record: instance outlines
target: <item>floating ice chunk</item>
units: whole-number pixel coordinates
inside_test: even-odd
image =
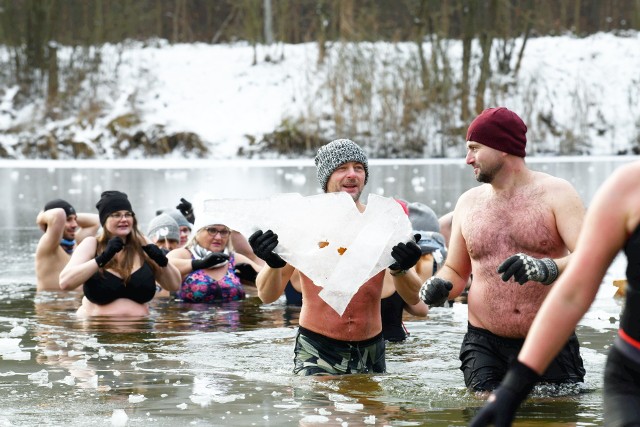
[[[114,409],[111,418],[111,425],[121,427],[126,425],[128,421],[128,416],[124,410],[122,409]]]
[[[293,401],[293,402],[281,404],[273,404],[274,408],[287,409],[293,409],[297,408],[301,406],[301,404],[302,403]]]
[[[365,417],[363,421],[365,423],[363,424],[371,425],[375,425],[376,421],[376,419],[375,415],[372,415]]]
[[[28,379],[34,383],[42,385],[43,384],[48,383],[49,378],[48,373],[45,369],[36,372],[28,375]]]
[[[61,383],[72,386],[75,385],[75,377],[71,376],[65,376],[65,378],[58,381]]]
[[[16,338],[0,338],[0,355],[3,355],[22,351],[19,345],[22,339]]]
[[[9,333],[10,338],[11,337],[19,337],[23,335],[27,332],[27,329],[23,326],[15,326],[14,329],[13,327]]]
[[[325,423],[329,422],[329,418],[324,416],[318,415],[308,415],[306,416],[300,420],[300,424],[309,423],[309,424],[320,423]]]
[[[187,409],[188,405],[186,403],[182,403],[177,405],[176,406],[176,407],[183,410]]]
[[[334,403],[336,410],[340,411],[349,412],[355,412],[363,409],[364,405],[360,403],[342,402],[336,402]]]
[[[83,382],[83,388],[97,389],[98,387],[98,375],[93,375]]]
[[[128,401],[131,403],[139,403],[147,399],[144,395],[140,394],[131,394],[130,396],[129,394]]]
[[[2,355],[2,359],[6,360],[23,361],[30,360],[31,356],[31,352],[21,351],[15,351],[17,352],[9,353],[3,353]]]

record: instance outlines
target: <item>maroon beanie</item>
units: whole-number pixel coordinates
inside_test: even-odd
[[[515,113],[504,107],[490,108],[485,110],[473,120],[468,129],[466,140],[476,142],[490,147],[500,151],[520,157],[525,157],[526,137],[527,127],[519,116]]]

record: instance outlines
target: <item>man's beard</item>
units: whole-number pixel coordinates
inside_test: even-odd
[[[502,166],[502,164],[497,164],[487,170],[484,171],[481,169],[476,177],[476,181],[483,183],[491,183],[495,177],[497,173],[501,170]]]

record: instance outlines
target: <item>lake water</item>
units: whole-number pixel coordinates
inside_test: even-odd
[[[411,335],[407,342],[387,346],[387,375],[356,375],[333,379],[302,378],[291,375],[295,330],[300,310],[281,301],[265,306],[254,295],[242,302],[209,306],[159,299],[152,302],[150,318],[136,321],[78,320],[73,316],[81,298],[75,293],[47,292],[36,293],[33,255],[40,232],[35,226],[35,216],[47,200],[62,196],[82,211],[93,211],[102,190],[118,189],[128,193],[144,230],[157,208],[174,207],[180,197],[189,198],[202,191],[220,198],[259,198],[282,192],[316,194],[315,169],[311,162],[26,162],[0,162],[2,229],[8,242],[0,250],[0,368],[0,426],[85,426],[89,425],[218,426],[363,426],[465,426],[482,402],[465,390],[457,353],[467,324],[466,304],[457,303],[451,308],[434,308],[427,319],[405,318]],[[606,354],[617,329],[622,301],[613,297],[612,280],[624,277],[625,259],[619,256],[606,275],[596,301],[577,329],[587,372],[586,383],[578,395],[532,398],[521,408],[517,425],[554,426],[602,426],[602,375]],[[403,162],[371,161],[369,192],[427,203],[440,215],[452,209],[459,194],[476,184],[470,167],[460,160]],[[618,166],[635,157],[590,159],[528,159],[530,167],[570,180],[588,205],[599,184]]]

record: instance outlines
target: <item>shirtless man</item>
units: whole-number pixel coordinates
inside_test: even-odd
[[[301,375],[337,375],[355,373],[386,372],[385,344],[382,334],[381,311],[381,293],[386,269],[382,270],[360,287],[341,316],[318,295],[322,288],[316,285],[305,275],[300,272],[301,289],[303,297],[295,348],[294,373]],[[315,159],[318,181],[325,192],[345,192],[352,196],[354,203],[362,213],[366,206],[359,200],[368,178],[368,160],[362,149],[352,141],[340,138],[320,148]],[[277,235],[270,230],[263,233],[260,229],[248,239],[255,254],[267,263],[258,275],[256,282],[259,298],[267,304],[281,297],[288,281],[296,270],[273,252],[278,243]],[[419,304],[418,292],[421,283],[413,268],[421,255],[420,249],[413,241],[393,246],[392,255],[396,262],[389,267],[393,276],[396,289],[408,304]]]
[[[515,113],[505,108],[492,108],[482,112],[468,128],[466,162],[473,167],[476,179],[483,184],[469,190],[460,197],[455,207],[448,256],[443,268],[420,289],[420,298],[430,306],[437,306],[461,293],[473,271],[473,283],[468,294],[468,329],[461,347],[460,358],[466,386],[476,391],[492,391],[499,385],[511,362],[515,360],[534,318],[544,299],[551,289],[550,285],[564,269],[577,241],[585,210],[579,195],[567,181],[528,169],[525,164],[526,126]],[[582,382],[585,373],[579,351],[579,343],[574,333],[542,379],[551,383]]]
[[[56,199],[47,203],[44,208],[38,215],[36,221],[37,225],[44,233],[37,245],[35,257],[35,266],[38,291],[60,290],[59,281],[59,274],[69,261],[72,252],[85,237],[95,235],[100,226],[98,214],[81,213],[77,214],[73,206],[63,199]]]

